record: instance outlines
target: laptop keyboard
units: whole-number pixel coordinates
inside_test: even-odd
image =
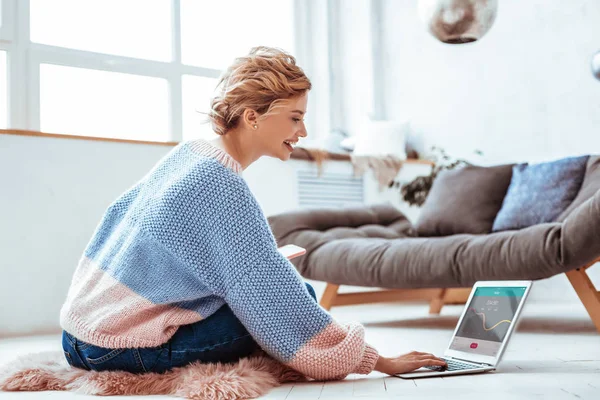
[[[436,371],[449,371],[464,370],[477,369],[482,367],[480,366],[471,364],[463,363],[459,361],[454,360],[441,357],[447,363],[448,367],[436,366],[425,366],[425,368]]]

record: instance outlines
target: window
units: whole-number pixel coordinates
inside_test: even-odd
[[[281,48],[289,52],[293,52],[293,2],[289,0],[285,1],[271,0],[225,0],[213,1],[181,0],[181,20],[182,62],[186,64],[218,69],[223,69],[232,62],[234,58],[248,53],[251,47],[262,45]]]
[[[296,0],[151,0],[0,0],[2,25],[0,32],[0,124],[13,128],[58,133],[142,140],[167,141],[214,137],[210,124],[204,122],[217,81],[223,69],[236,57],[246,54],[251,47],[262,45],[279,47],[293,53],[294,31],[293,11]],[[7,59],[12,60],[6,81]]]
[[[167,81],[164,79],[128,74],[43,64],[40,69],[40,116],[41,130],[45,132],[87,135],[91,136],[114,137],[126,139],[140,139],[158,141],[168,141],[170,137],[169,126],[169,97]]]
[[[7,59],[5,51],[0,51],[0,129],[5,129],[7,126],[7,101],[8,97],[7,92]]]
[[[171,61],[172,47],[171,0],[51,0],[30,0],[30,34],[32,42],[75,49],[160,61]]]
[[[214,91],[219,79],[187,75],[182,76],[183,101],[182,105],[183,111],[183,140],[189,140],[199,138],[203,138],[209,140],[217,136],[212,129],[207,114],[210,108],[210,102],[213,96]]]

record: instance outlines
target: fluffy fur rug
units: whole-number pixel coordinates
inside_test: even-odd
[[[302,374],[285,366],[263,353],[259,353],[231,364],[209,364],[193,363],[181,368],[176,368],[163,374],[153,373],[139,374],[117,371],[106,371],[102,372],[88,371],[70,367],[61,352],[43,352],[23,356],[0,368],[0,391],[45,391],[49,390],[72,391],[84,394],[108,396],[113,395],[169,395],[192,399],[236,399],[255,398],[263,395],[274,387],[286,382],[298,382],[307,380]]]

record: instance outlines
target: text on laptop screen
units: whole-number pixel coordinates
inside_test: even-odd
[[[479,287],[474,294],[449,349],[488,356],[496,356],[509,329],[522,298],[526,291],[526,287]]]

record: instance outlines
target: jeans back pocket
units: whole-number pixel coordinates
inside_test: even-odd
[[[121,348],[123,349],[110,349],[96,348],[98,349],[102,349],[101,354],[99,354],[90,347],[87,348],[86,354],[87,352],[86,360],[92,365],[98,366],[111,361],[120,355],[128,349]],[[91,358],[89,355],[91,349],[91,353],[95,353]]]
[[[119,348],[115,349],[99,347],[100,346],[91,345],[81,351],[81,352],[90,368],[95,371],[125,371],[133,373],[141,373],[145,372],[143,365],[138,357],[134,354],[136,349]]]

